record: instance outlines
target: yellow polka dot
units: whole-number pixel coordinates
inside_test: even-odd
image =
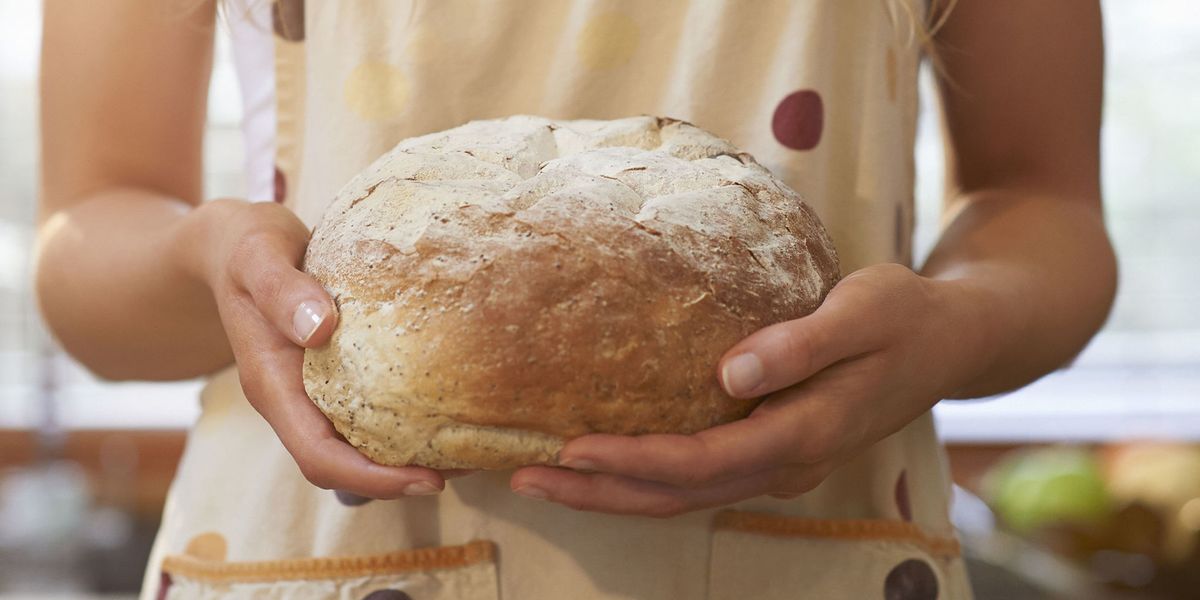
[[[638,46],[639,38],[639,30],[637,24],[627,16],[614,12],[605,12],[592,17],[581,30],[577,42],[577,52],[580,62],[591,68],[601,69],[619,66],[629,61]]]
[[[399,69],[388,64],[380,62],[368,62],[360,65],[352,71],[345,83],[344,98],[347,105],[351,110],[366,120],[375,121],[385,120],[397,117],[404,110],[409,94],[407,79]]]
[[[184,551],[185,554],[198,559],[213,561],[224,561],[226,557],[227,547],[227,543],[223,536],[215,532],[206,532],[193,537],[188,543]]]
[[[886,53],[885,63],[886,69],[886,81],[889,100],[894,103],[897,96],[897,62],[896,55],[893,49],[889,47]]]

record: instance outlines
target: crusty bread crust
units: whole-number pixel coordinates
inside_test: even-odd
[[[350,443],[377,463],[445,468],[505,468],[529,464],[551,464],[566,439],[594,432],[634,435],[661,432],[691,433],[746,416],[759,401],[733,399],[720,390],[715,363],[729,347],[758,328],[812,313],[840,276],[836,252],[816,216],[794,191],[728,142],[680,120],[644,117],[605,121],[561,121],[519,116],[471,123],[447,131],[405,140],[347,184],[327,211],[308,248],[304,268],[330,290],[340,310],[340,323],[327,347],[305,351],[304,378],[309,395]]]

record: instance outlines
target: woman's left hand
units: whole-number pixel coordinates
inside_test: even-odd
[[[559,454],[561,467],[537,466],[521,468],[511,477],[511,489],[523,495],[550,500],[579,510],[666,517],[764,495],[789,498],[814,489],[838,466],[865,448],[905,426],[954,391],[954,385],[988,358],[978,335],[981,314],[955,282],[923,278],[904,266],[888,264],[865,268],[846,277],[829,294],[820,308],[810,316],[765,327],[731,348],[718,364],[719,380],[729,394],[738,398],[768,397],[747,418],[690,435],[658,434],[631,436],[593,434],[571,440]]]

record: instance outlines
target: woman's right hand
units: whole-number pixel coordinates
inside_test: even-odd
[[[322,285],[299,268],[311,234],[291,210],[275,203],[252,203],[234,200],[214,200],[195,209],[192,229],[180,247],[187,270],[207,284],[213,295],[236,362],[243,391],[251,404],[269,423],[308,481],[319,487],[347,492],[369,498],[395,498],[404,496],[436,494],[444,488],[445,478],[466,473],[462,471],[441,472],[422,467],[389,467],[372,462],[345,441],[307,395],[302,378],[303,350],[326,344],[337,324],[337,309]]]

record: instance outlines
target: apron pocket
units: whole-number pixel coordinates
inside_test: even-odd
[[[495,600],[499,599],[495,543],[479,539],[464,545],[426,548],[366,556],[297,559],[254,562],[231,562],[206,559],[188,555],[171,555],[164,558],[158,598],[172,600],[246,599],[429,600]]]
[[[742,600],[749,598],[763,600],[811,598],[825,600],[963,600],[970,598],[957,539],[930,536],[911,522],[886,520],[832,520],[801,518],[762,512],[727,510],[716,514],[713,525],[708,600]]]

